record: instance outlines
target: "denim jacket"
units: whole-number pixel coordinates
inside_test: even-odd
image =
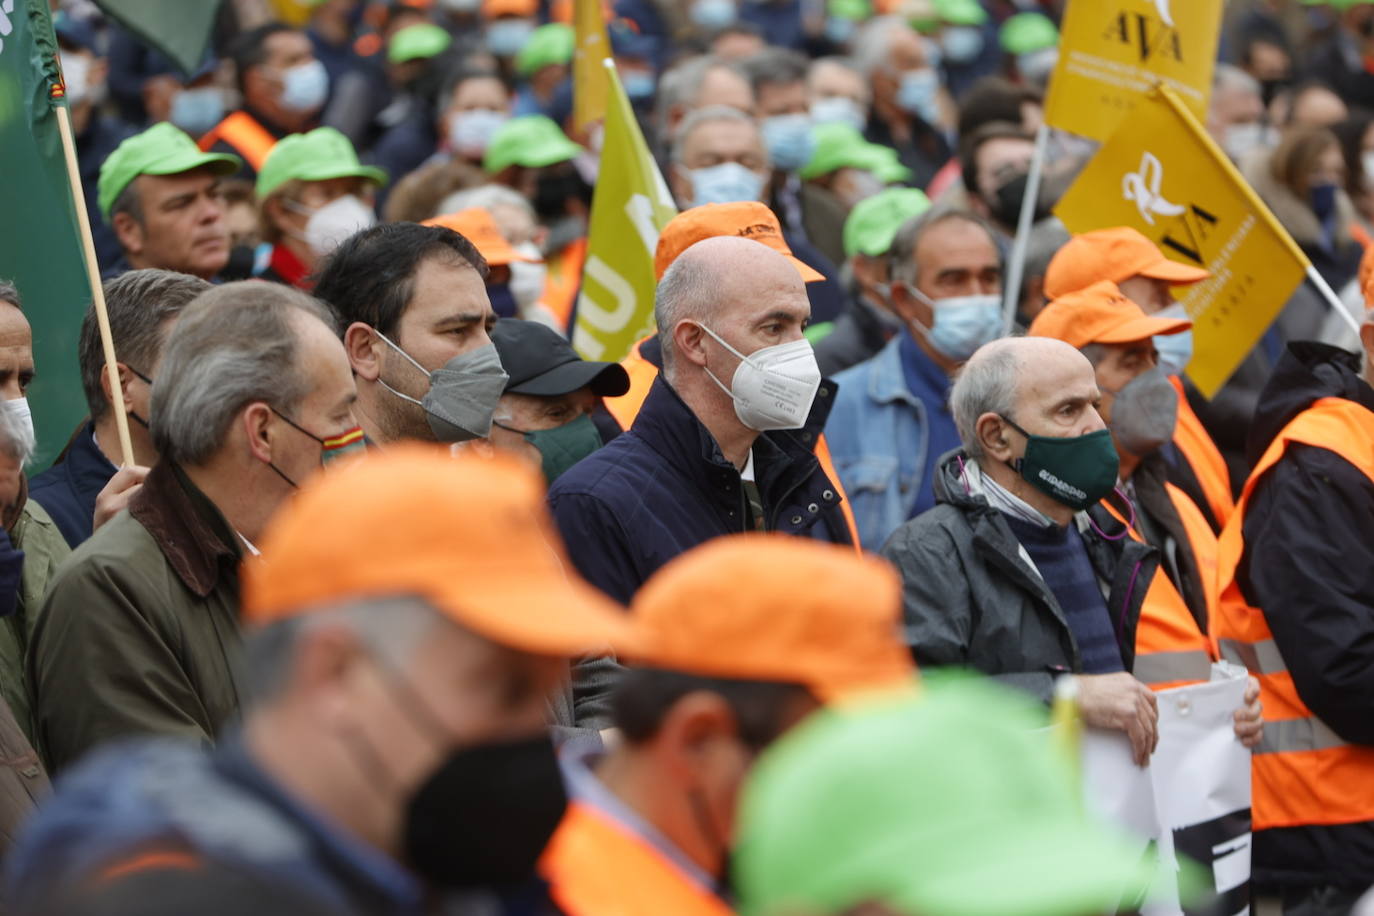
[[[931,487],[931,481],[922,479],[929,439],[929,419],[925,404],[910,391],[903,372],[899,334],[871,359],[835,375],[838,391],[825,430],[834,464],[853,509],[863,549],[876,552],[893,532],[906,521],[922,487]]]

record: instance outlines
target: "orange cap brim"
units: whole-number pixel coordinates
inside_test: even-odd
[[[1167,319],[1146,316],[1132,319],[1095,336],[1091,343],[1118,344],[1132,343],[1157,336],[1165,336],[1180,333],[1193,327],[1189,319]]]
[[[824,275],[796,257],[791,254],[784,255],[797,269],[804,283],[809,283],[821,281],[825,279]]]
[[[1191,267],[1165,258],[1140,270],[1139,275],[1154,279],[1162,280],[1174,285],[1190,285],[1209,278],[1212,274],[1206,269]]]

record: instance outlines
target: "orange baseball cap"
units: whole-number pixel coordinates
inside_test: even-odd
[[[1081,290],[1054,299],[1036,316],[1027,332],[1029,336],[1049,337],[1061,340],[1078,349],[1092,343],[1113,344],[1133,343],[1156,336],[1180,333],[1192,327],[1190,319],[1150,317],[1134,302],[1122,294],[1113,281],[1101,281]]]
[[[534,262],[539,260],[520,253],[504,238],[489,211],[480,207],[474,207],[452,213],[441,215],[425,221],[421,225],[445,227],[457,232],[473,243],[489,265],[507,265],[515,261]]]
[[[900,637],[901,589],[899,578],[887,562],[846,548],[774,534],[751,533],[716,539],[673,560],[648,580],[630,606],[638,648],[628,656],[634,664],[710,677],[802,684],[810,689],[827,703],[859,691],[915,684],[916,668]]]
[[[1209,271],[1169,260],[1156,245],[1136,229],[1124,226],[1093,231],[1074,236],[1052,258],[1047,268],[1044,283],[1045,295],[1052,300],[1105,280],[1118,283],[1137,275],[1163,280],[1175,285],[1185,285],[1199,282],[1211,276]]]
[[[632,630],[624,610],[578,577],[568,561],[545,506],[543,482],[537,470],[510,455],[453,454],[445,447],[410,442],[389,447],[314,477],[270,523],[260,545],[262,556],[245,564],[242,610],[245,620],[261,625],[368,597],[417,595],[454,621],[503,646],[543,655],[578,655],[626,648]],[[369,520],[364,537],[355,525],[340,523],[345,517]]]
[[[1365,250],[1358,267],[1358,279],[1361,291],[1367,305],[1371,305],[1371,294],[1374,294],[1374,244],[1370,244]]]
[[[792,262],[806,283],[824,280],[825,276],[794,256],[783,237],[780,224],[775,214],[765,204],[749,201],[717,204],[708,204],[688,209],[678,214],[664,227],[657,244],[654,264],[656,279],[660,279],[676,258],[689,247],[704,239],[723,236],[739,236],[757,241],[775,250]]]
[[[481,12],[484,18],[491,19],[505,15],[523,17],[534,16],[538,10],[538,0],[483,0]]]

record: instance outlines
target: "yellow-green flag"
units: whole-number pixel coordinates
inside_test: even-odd
[[[1211,271],[1212,277],[1177,292],[1194,324],[1195,351],[1186,373],[1208,398],[1221,387],[1266,330],[1305,275],[1310,262],[1180,98],[1166,88],[1143,95],[1135,111],[1102,146],[1053,210],[1072,233],[1129,225],[1149,237],[1170,259]]]
[[[572,341],[578,352],[588,360],[619,360],[626,356],[635,342],[654,331],[653,303],[656,283],[653,264],[659,233],[677,211],[670,193],[642,135],[628,99],[610,60],[604,61],[609,96],[603,147],[590,217],[588,256],[585,264]]]
[[[573,68],[574,82],[574,129],[584,131],[589,125],[606,117],[608,98],[608,83],[607,68],[602,64],[611,54],[604,17],[602,0],[574,0],[575,47]]]

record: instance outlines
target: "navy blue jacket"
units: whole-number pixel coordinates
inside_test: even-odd
[[[738,470],[723,455],[711,434],[661,376],[657,377],[631,429],[560,476],[549,492],[549,503],[575,566],[588,581],[625,604],[652,573],[676,556],[712,538],[745,531],[746,499]],[[765,509],[768,529],[838,543],[851,543],[836,491],[811,451],[833,401],[835,385],[824,380],[805,429],[761,434],[754,446],[755,476]]]
[[[76,435],[60,461],[31,479],[29,496],[45,509],[54,520],[69,545],[74,549],[92,535],[93,517],[97,495],[114,475],[117,469],[100,450],[94,439],[93,423],[88,422]]]

